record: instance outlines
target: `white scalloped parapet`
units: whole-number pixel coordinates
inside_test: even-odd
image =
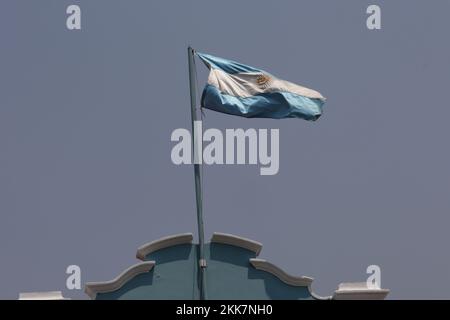
[[[159,239],[148,243],[141,246],[137,249],[136,257],[141,260],[145,260],[145,257],[151,253],[164,248],[177,245],[184,244],[191,244],[193,240],[193,236],[192,233],[185,233],[164,237]]]
[[[314,279],[310,277],[302,276],[293,276],[288,274],[280,268],[273,264],[263,259],[259,259],[253,258],[255,259],[250,259],[250,263],[255,269],[264,271],[272,274],[285,283],[292,286],[300,286],[307,287],[309,292],[312,297],[318,300],[330,300],[332,296],[323,297],[318,295],[313,292],[311,286]]]
[[[389,289],[371,288],[367,286],[366,282],[360,282],[358,283],[341,283],[338,287],[333,296],[332,299],[339,300],[384,300],[390,291]]]
[[[293,276],[288,274],[284,271],[278,267],[271,263],[263,259],[250,259],[250,263],[257,269],[260,270],[265,271],[274,275],[282,281],[289,285],[296,286],[309,286],[313,282],[313,278],[302,276]]]
[[[231,245],[243,248],[249,250],[253,252],[258,256],[262,248],[262,244],[256,241],[226,233],[222,233],[214,232],[212,238],[211,237],[211,242]]]
[[[86,283],[85,287],[85,291],[88,296],[92,299],[96,298],[97,293],[103,293],[115,291],[119,289],[127,282],[131,279],[138,275],[143,273],[148,272],[154,267],[155,263],[154,261],[147,261],[145,262],[141,262],[130,267],[124,271],[118,276],[114,279],[110,281],[102,282],[94,282]]]
[[[19,296],[19,300],[71,300],[68,298],[64,298],[61,291],[48,291],[46,292],[28,292],[20,293]]]

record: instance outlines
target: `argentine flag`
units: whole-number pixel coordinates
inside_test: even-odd
[[[201,102],[202,107],[212,110],[233,115],[251,118],[273,118],[277,119],[288,118],[299,118],[312,121],[318,120],[322,113],[322,109],[325,99],[319,92],[277,78],[262,70],[233,61],[197,52],[197,56],[203,61],[210,70],[207,83],[203,91]]]

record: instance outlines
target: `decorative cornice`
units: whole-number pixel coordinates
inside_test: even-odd
[[[259,270],[265,271],[272,274],[278,278],[282,281],[289,285],[296,286],[304,286],[309,287],[313,281],[313,278],[302,276],[299,277],[290,275],[278,267],[271,263],[270,263],[263,259],[250,259],[250,263],[251,263],[253,267]]]
[[[361,282],[357,283],[342,283],[339,285],[332,298],[336,300],[382,300],[386,298],[390,291],[389,289],[383,289],[375,287],[374,288],[368,287],[366,282]]]
[[[141,260],[145,260],[146,256],[147,256],[151,253],[164,248],[177,245],[184,244],[191,244],[193,239],[192,233],[183,233],[185,234],[180,234],[164,237],[154,241],[148,243],[141,246],[137,249],[136,257]]]
[[[127,282],[133,278],[137,275],[143,273],[148,272],[154,267],[155,263],[154,261],[147,261],[145,262],[141,262],[130,267],[124,271],[118,276],[114,279],[109,281],[103,282],[94,282],[86,283],[85,287],[85,291],[88,296],[92,299],[96,298],[97,293],[103,293],[115,291],[119,289]]]
[[[245,238],[237,236],[230,234],[214,232],[212,238],[211,237],[211,242],[231,245],[243,248],[249,250],[253,252],[258,256],[262,248],[262,244],[258,242]]]
[[[49,291],[47,292],[24,292],[19,294],[19,300],[71,300],[68,298],[64,298],[61,291]]]

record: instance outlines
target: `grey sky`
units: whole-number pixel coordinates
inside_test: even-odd
[[[63,290],[65,297],[86,298],[84,292],[65,290],[66,266],[77,263],[82,269],[82,282],[110,280],[135,261],[135,250],[141,244],[171,234],[196,231],[195,208],[192,167],[172,165],[170,133],[176,128],[190,128],[186,47],[190,43],[195,49],[260,67],[284,79],[317,89],[328,98],[323,117],[316,124],[300,120],[245,119],[206,111],[205,128],[280,128],[280,172],[274,176],[260,176],[258,166],[208,166],[204,168],[204,213],[207,240],[214,231],[233,233],[263,242],[262,256],[292,274],[314,276],[313,289],[320,295],[330,295],[340,282],[366,280],[366,266],[378,263],[382,272],[382,286],[391,289],[390,298],[449,298],[450,275],[449,232],[450,192],[449,110],[447,98],[450,76],[450,43],[448,39],[449,1],[236,1],[3,1],[0,9],[0,298],[15,298],[23,291]],[[67,31],[65,9],[70,4],[80,4],[82,12],[82,31]],[[365,25],[367,5],[378,4],[382,7],[382,31],[368,31]],[[198,62],[200,84],[205,83],[206,69]]]

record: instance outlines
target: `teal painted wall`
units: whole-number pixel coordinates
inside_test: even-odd
[[[206,252],[208,260],[208,266],[206,274],[207,282],[207,298],[212,299],[308,299],[312,298],[307,287],[299,287],[288,285],[270,273],[256,269],[250,264],[249,259],[255,257],[254,253],[245,249],[234,246],[212,243],[207,246]]]
[[[205,253],[207,261],[206,277],[207,299],[313,299],[309,292],[307,287],[297,287],[286,284],[270,273],[255,269],[248,260],[256,256],[253,252],[239,247],[215,243],[205,244]],[[199,295],[197,266],[198,262],[198,245],[185,244],[169,247],[152,253],[145,258],[149,261],[155,261],[155,266],[150,272],[138,275],[129,281],[117,291],[106,293],[98,293],[96,299],[100,300],[111,299],[198,299]]]
[[[196,262],[197,260],[197,249],[195,245],[189,245],[179,245],[157,251],[146,257],[146,260],[152,260],[156,263],[154,267],[150,272],[138,275],[129,281],[117,291],[106,293],[98,293],[96,299],[99,300],[134,299],[197,299],[199,295],[196,278],[197,274]]]

